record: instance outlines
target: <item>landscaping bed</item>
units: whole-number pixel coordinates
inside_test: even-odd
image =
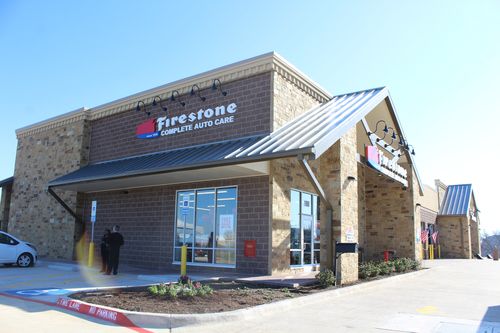
[[[151,294],[147,287],[140,287],[75,293],[69,297],[82,301],[131,311],[161,313],[183,314],[190,313],[211,313],[235,310],[300,296],[324,290],[318,286],[302,287],[296,289],[278,288],[233,282],[211,282],[205,284],[213,288],[213,293],[209,295],[190,297],[180,297],[172,298],[165,296],[156,296]]]
[[[234,281],[230,282],[218,281],[208,282],[203,284],[191,281],[188,276],[181,276],[178,283],[118,289],[111,289],[88,292],[81,292],[70,295],[71,298],[94,304],[102,305],[130,311],[158,313],[183,314],[200,313],[212,313],[236,310],[324,291],[334,289],[334,276],[332,271],[326,270],[316,276],[317,284],[310,286],[302,286],[298,288],[283,288],[266,285],[259,285]],[[419,262],[406,258],[392,260],[388,262],[365,262],[360,265],[359,272],[360,280],[352,284],[362,283],[366,281],[373,280],[413,271],[420,269]]]

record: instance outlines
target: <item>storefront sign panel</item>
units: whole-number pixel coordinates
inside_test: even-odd
[[[218,126],[230,124],[235,122],[234,114],[237,112],[237,104],[233,102],[226,106],[222,105],[213,108],[201,109],[196,112],[169,117],[159,117],[155,119],[149,119],[136,127],[136,137],[142,139],[151,139],[159,137],[172,135]]]
[[[384,155],[382,151],[375,146],[367,146],[365,149],[365,154],[368,166],[372,167],[374,169],[399,182],[405,186],[408,186],[407,175],[407,170],[401,166],[397,163],[398,157],[394,157],[393,159],[390,159]]]

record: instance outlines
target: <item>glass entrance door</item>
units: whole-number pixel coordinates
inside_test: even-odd
[[[290,266],[299,266],[319,264],[320,260],[320,243],[318,203],[318,197],[312,194],[293,190],[291,190],[290,244]]]

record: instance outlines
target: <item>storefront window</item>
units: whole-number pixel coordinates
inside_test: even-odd
[[[295,266],[319,264],[320,260],[320,248],[319,209],[319,204],[318,197],[315,195],[294,190],[291,190],[290,207],[291,211],[290,220],[290,265]]]
[[[237,200],[237,191],[235,187],[227,188],[214,188],[186,191],[181,191],[177,193],[176,229],[174,255],[174,261],[180,261],[181,255],[180,247],[185,243],[188,248],[188,257],[187,261],[198,264],[234,266],[236,261],[236,234]]]

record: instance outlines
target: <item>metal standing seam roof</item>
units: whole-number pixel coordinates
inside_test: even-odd
[[[451,185],[447,187],[445,194],[439,213],[439,215],[450,215],[454,216],[459,215],[468,215],[470,206],[471,198],[473,194],[471,184],[464,184],[460,185]]]
[[[181,170],[267,160],[276,158],[303,155],[310,155],[310,159],[316,159],[368,113],[388,96],[388,90],[384,87],[335,96],[329,101],[313,108],[268,135],[237,139],[172,150],[92,164],[51,181],[47,184],[52,187],[82,182],[167,172]]]

